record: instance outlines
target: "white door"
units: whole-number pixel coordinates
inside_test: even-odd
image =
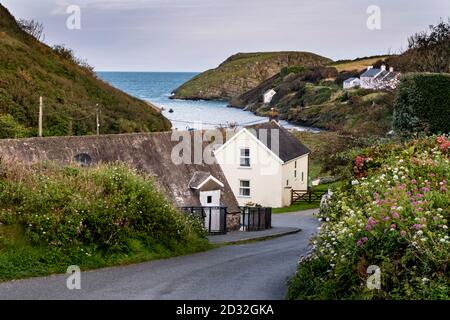
[[[221,219],[220,214],[221,216],[220,203],[220,190],[216,190],[212,191],[200,191],[200,202],[203,207],[207,207],[205,209],[206,218],[205,216],[205,228],[211,232],[216,232],[221,231],[221,222],[220,224]],[[212,207],[218,207],[216,208],[210,208]],[[211,224],[209,223],[211,219]]]

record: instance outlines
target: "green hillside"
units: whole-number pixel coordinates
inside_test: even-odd
[[[100,121],[101,125],[101,133],[118,133],[150,131],[160,131],[170,129],[170,123],[154,106],[130,96],[114,88],[96,77],[95,73],[89,68],[81,66],[76,61],[70,51],[64,49],[57,51],[41,43],[31,36],[22,31],[14,18],[7,9],[0,5],[0,138],[31,136],[37,135],[39,95],[44,97],[44,135],[81,135],[94,133],[96,129],[95,115],[97,103],[101,111]]]
[[[312,53],[304,52],[268,52],[264,53],[239,53],[230,57],[215,69],[209,70],[202,73],[175,90],[173,98],[184,99],[221,99],[228,100],[254,88],[264,81],[278,73],[284,67],[301,66],[310,67],[323,65],[331,62],[330,59]]]

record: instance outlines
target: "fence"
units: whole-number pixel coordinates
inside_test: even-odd
[[[293,204],[299,202],[306,202],[310,203],[316,201],[321,201],[322,197],[327,193],[326,191],[322,191],[304,190],[291,190],[291,204]]]
[[[272,208],[256,207],[241,207],[241,212],[240,223],[242,231],[257,231],[264,230],[272,228],[271,227]]]
[[[227,207],[183,207],[180,208],[183,212],[197,216],[201,218],[203,222],[204,226],[207,231],[209,235],[227,234]]]

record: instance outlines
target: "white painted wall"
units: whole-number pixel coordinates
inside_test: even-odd
[[[199,197],[201,205],[205,207],[220,207],[220,202],[221,190],[214,190],[212,191],[200,191]],[[209,221],[210,219],[209,211],[206,209],[205,225],[205,229],[211,227],[211,232],[220,231],[220,209],[211,209],[211,226]],[[208,204],[207,201],[208,196],[212,196],[212,202]]]
[[[272,89],[268,90],[268,91],[264,93],[263,98],[265,104],[269,104],[271,101],[273,97],[276,93],[276,91]]]
[[[218,153],[216,153],[216,158],[221,167],[230,186],[237,199],[239,205],[243,206],[250,202],[264,206],[278,207],[282,206],[282,189],[281,185],[282,169],[282,164],[263,146],[247,132],[244,131],[240,133]],[[251,166],[248,168],[240,167],[240,150],[245,147],[249,147],[250,151]],[[250,181],[251,194],[250,197],[241,196],[239,192],[240,184],[241,179]]]
[[[220,201],[221,191],[219,190],[214,190],[212,191],[200,191],[200,195],[199,196],[201,205],[206,207],[207,206],[220,206]],[[211,196],[212,198],[212,203],[208,204],[207,201],[208,196]]]
[[[306,155],[297,159],[297,180],[294,176],[295,160],[289,162],[283,165],[282,161],[274,155],[270,153],[265,146],[252,137],[250,133],[244,131],[236,136],[233,140],[217,153],[215,156],[225,175],[231,188],[237,199],[240,206],[244,206],[249,203],[252,203],[275,208],[290,205],[290,190],[285,189],[286,179],[289,179],[292,187],[296,189],[306,189],[308,176],[308,156]],[[251,167],[247,168],[240,167],[240,150],[247,146],[250,150]],[[251,194],[250,197],[241,196],[239,191],[241,179],[250,181]],[[304,182],[301,181],[301,172],[304,172]]]
[[[291,203],[291,190],[307,190],[308,184],[308,159],[309,155],[305,155],[303,156],[285,163],[282,169],[284,186],[283,187],[283,191],[282,206],[289,206]]]

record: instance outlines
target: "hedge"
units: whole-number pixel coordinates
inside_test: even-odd
[[[393,124],[394,130],[402,132],[419,132],[424,131],[430,133],[446,133],[450,132],[450,115],[449,111],[450,105],[450,74],[414,73],[403,76],[397,90],[394,112],[394,119]]]

